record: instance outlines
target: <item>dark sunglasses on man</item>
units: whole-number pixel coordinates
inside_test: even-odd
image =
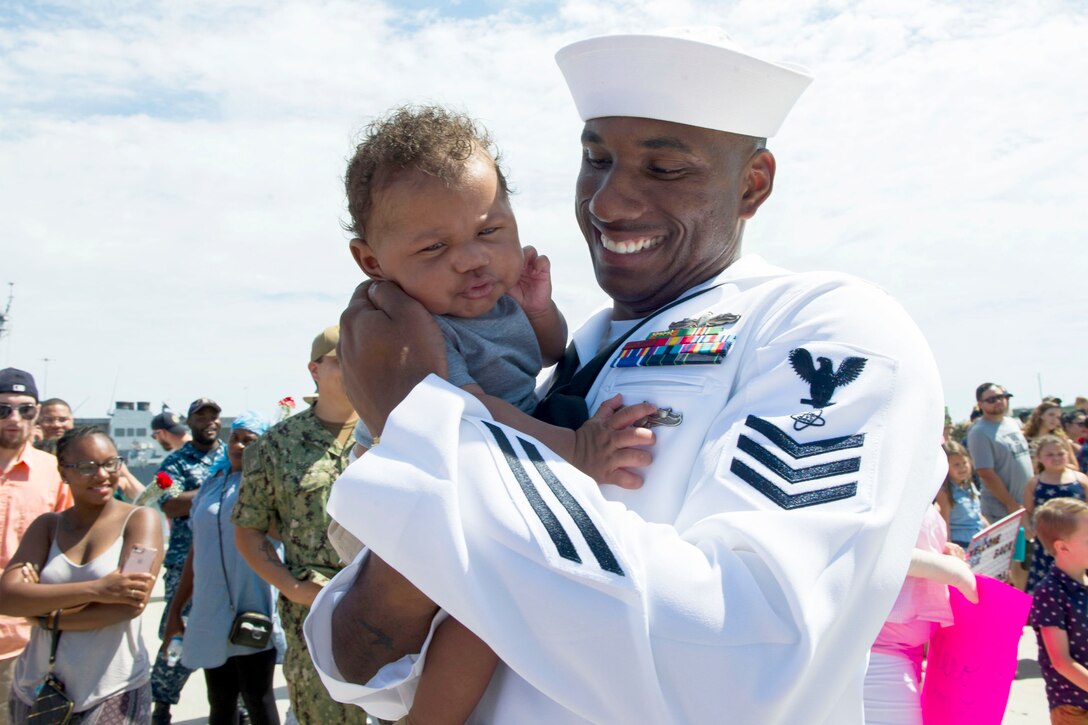
[[[21,418],[27,420],[31,420],[35,418],[37,414],[37,405],[28,403],[15,406],[8,404],[0,404],[0,420],[6,419],[11,416],[13,412],[18,412]]]
[[[1008,393],[1003,393],[987,397],[980,400],[981,403],[992,404],[1000,400],[1007,400],[1014,396]]]

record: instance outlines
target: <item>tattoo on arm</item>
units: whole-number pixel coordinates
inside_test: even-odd
[[[267,561],[281,568],[287,569],[286,566],[279,556],[273,544],[266,539],[260,544],[259,550],[265,554]]]
[[[373,635],[373,639],[370,644],[376,646],[380,646],[387,650],[393,650],[393,642],[392,637],[380,629],[364,621],[360,620],[360,624],[369,632]]]

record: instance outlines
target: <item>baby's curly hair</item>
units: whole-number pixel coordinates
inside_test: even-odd
[[[466,163],[477,149],[483,150],[494,161],[500,189],[508,194],[510,189],[499,163],[500,155],[488,131],[467,115],[434,105],[419,106],[406,105],[397,108],[370,123],[365,130],[365,135],[347,166],[345,185],[351,222],[348,231],[360,238],[365,238],[366,222],[371,211],[374,191],[388,183],[400,171],[416,169],[439,179],[451,186],[461,178]]]

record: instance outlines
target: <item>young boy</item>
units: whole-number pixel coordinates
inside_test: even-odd
[[[646,403],[623,407],[618,396],[604,404],[598,414],[575,431],[534,420],[536,377],[544,364],[553,364],[564,354],[567,327],[551,297],[550,262],[531,247],[521,248],[507,185],[488,135],[467,117],[438,107],[403,107],[370,125],[349,164],[345,181],[352,226],[351,254],[370,278],[395,283],[433,314],[445,338],[450,382],[477,396],[498,421],[530,434],[599,482],[631,484],[638,477],[626,468],[648,465],[652,432],[632,425],[657,411]],[[435,632],[408,722],[465,722],[483,694],[498,660],[485,644],[453,619],[446,619]]]
[[[1045,683],[1052,723],[1056,725],[1088,724],[1088,599],[1088,504],[1075,498],[1061,498],[1048,501],[1035,511],[1035,532],[1045,549],[1055,557],[1055,564],[1035,589],[1031,613],[1031,622],[1039,640],[1039,662]]]

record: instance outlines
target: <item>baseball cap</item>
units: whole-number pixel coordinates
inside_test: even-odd
[[[209,398],[199,398],[194,400],[189,407],[187,416],[191,416],[204,407],[213,407],[217,412],[221,412],[221,407],[214,401]]]
[[[186,433],[188,429],[181,421],[178,415],[172,411],[165,410],[153,417],[150,426],[152,430],[163,430],[176,435],[180,435]]]
[[[340,325],[329,326],[315,337],[312,344],[311,353],[311,362],[317,362],[321,357],[328,356],[335,357],[337,345],[339,340],[339,333]]]
[[[10,393],[26,395],[33,397],[37,401],[38,399],[38,393],[33,376],[29,372],[10,367],[0,370],[0,393]]]

